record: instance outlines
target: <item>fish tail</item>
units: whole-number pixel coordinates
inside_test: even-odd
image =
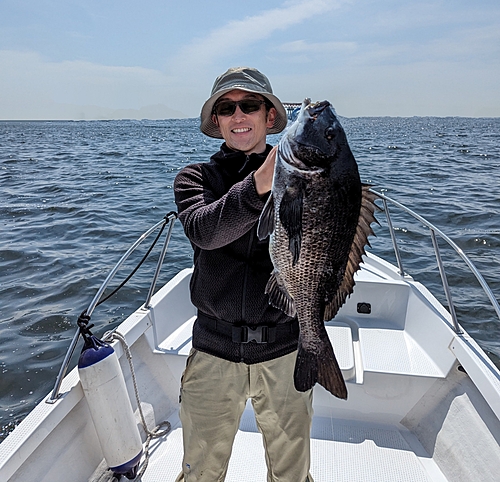
[[[306,391],[313,387],[316,382],[320,384],[334,396],[341,399],[347,399],[347,390],[344,379],[330,343],[325,341],[322,351],[319,355],[306,350],[299,342],[299,345],[294,374],[294,384],[297,391]]]

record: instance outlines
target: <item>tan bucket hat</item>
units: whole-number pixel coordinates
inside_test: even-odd
[[[201,123],[200,128],[202,132],[208,136],[215,138],[222,138],[219,129],[212,120],[212,114],[214,105],[219,98],[226,93],[236,89],[254,93],[261,95],[270,101],[276,109],[277,113],[273,126],[268,129],[267,133],[272,134],[281,132],[287,126],[287,117],[285,109],[280,100],[273,94],[271,85],[268,78],[256,69],[248,67],[236,67],[229,69],[215,80],[210,97],[204,104],[201,111]]]

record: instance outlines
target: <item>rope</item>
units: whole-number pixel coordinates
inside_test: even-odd
[[[95,308],[104,303],[120,290],[132,277],[135,274],[145,261],[155,246],[169,221],[169,217],[174,214],[177,218],[177,213],[170,211],[164,218],[167,222],[162,225],[157,235],[140,261],[126,278],[110,293],[99,301],[95,306]],[[84,309],[77,320],[77,323],[80,329],[80,334],[83,336],[85,340],[93,334],[90,329],[94,327],[94,323],[89,325],[90,317],[87,313],[87,309]]]
[[[153,249],[164,230],[167,224],[164,224],[160,229],[157,235],[150,246],[145,254],[138,264],[132,271],[123,281],[123,282],[104,298],[99,301],[96,305],[96,307],[100,305],[106,301],[119,291],[132,277],[142,265],[145,261]],[[165,216],[166,220],[170,213]]]
[[[132,354],[124,336],[120,332],[114,331],[104,335],[103,339],[107,339],[111,340],[118,339],[122,345],[128,361],[131,373],[135,395],[142,425],[147,436],[144,446],[144,458],[142,466],[134,480],[140,480],[148,465],[150,456],[149,451],[149,446],[152,439],[161,437],[169,433],[171,429],[171,425],[169,421],[164,421],[157,425],[152,431],[147,426],[144,414],[142,409],[136,377],[132,359]],[[160,427],[165,426],[167,427],[160,431]]]

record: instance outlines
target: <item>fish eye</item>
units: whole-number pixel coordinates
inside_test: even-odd
[[[325,131],[325,135],[326,139],[330,141],[331,140],[334,138],[335,134],[335,130],[334,128],[330,126]]]

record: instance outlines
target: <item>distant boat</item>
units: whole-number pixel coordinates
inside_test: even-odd
[[[300,111],[300,109],[302,105],[302,103],[285,103],[282,105],[284,105],[287,115],[289,121],[295,121]]]

